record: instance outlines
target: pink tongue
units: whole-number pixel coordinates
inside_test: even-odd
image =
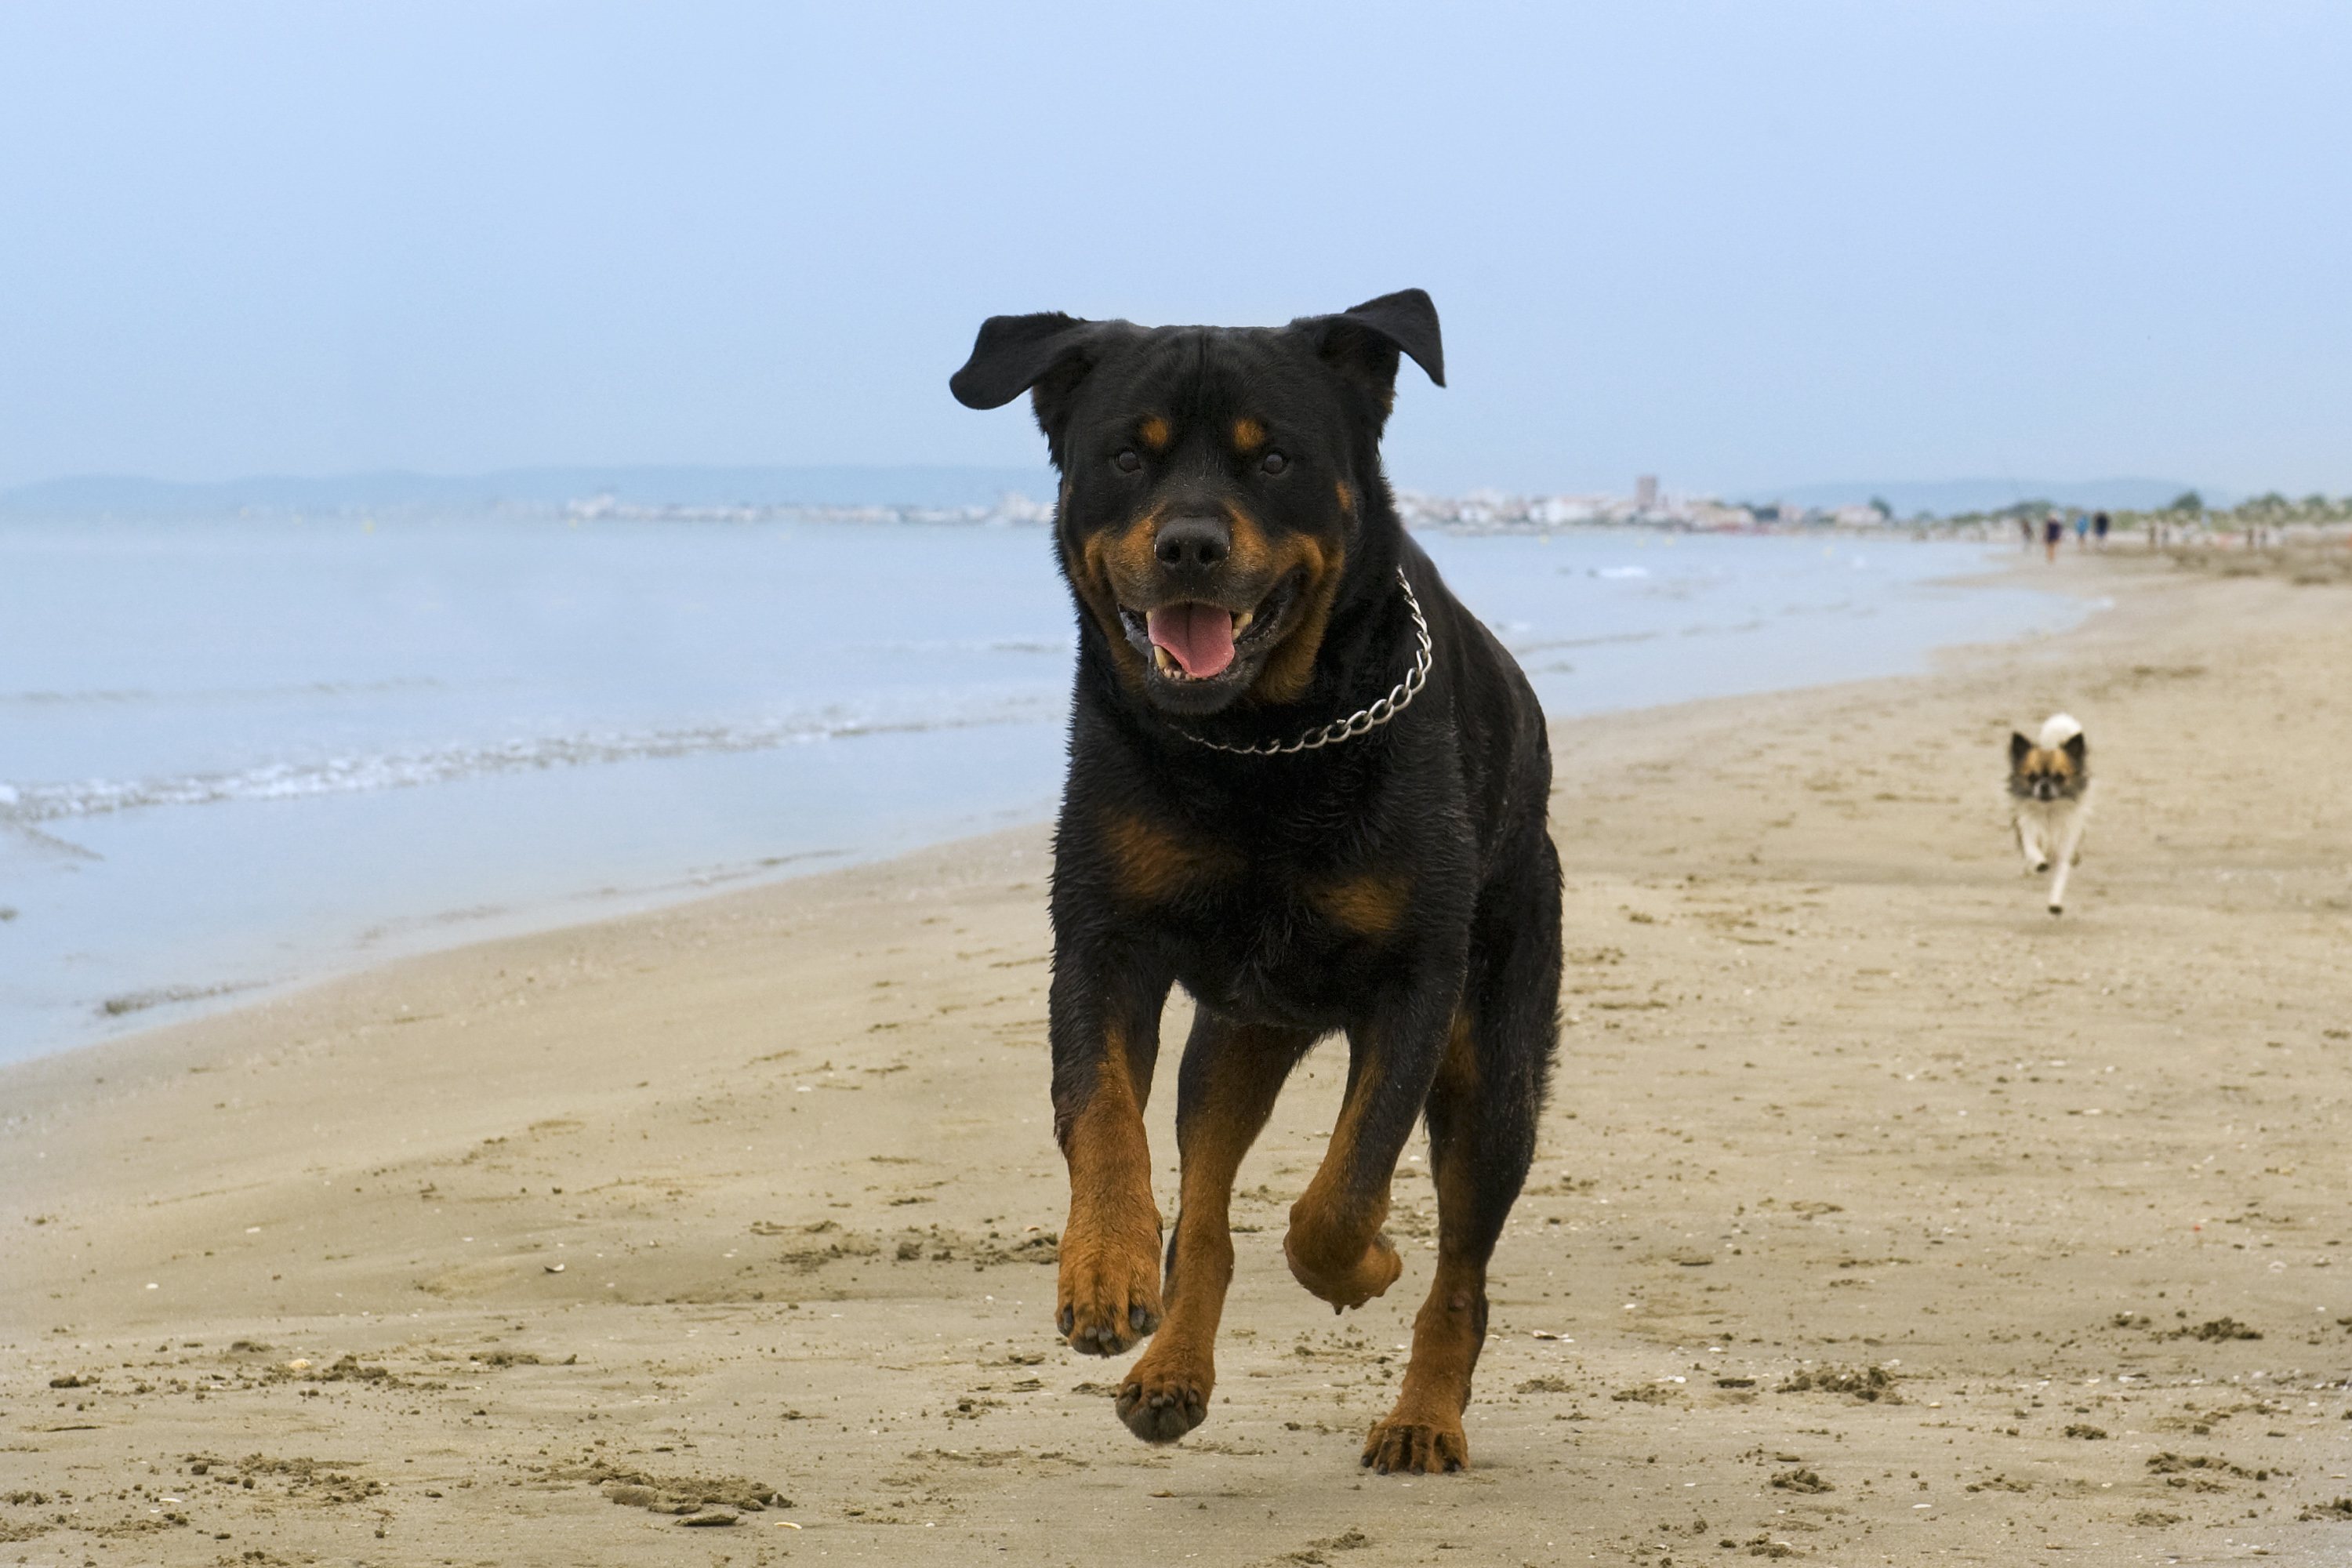
[[[1184,603],[1150,611],[1146,619],[1150,642],[1168,650],[1190,677],[1213,678],[1229,666],[1234,658],[1233,617],[1229,612],[1207,604]]]

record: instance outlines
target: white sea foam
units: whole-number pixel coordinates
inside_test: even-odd
[[[289,699],[366,697],[405,692],[432,692],[446,689],[444,682],[429,678],[402,678],[362,681],[314,681],[182,690],[143,689],[39,689],[0,693],[0,707],[55,708],[270,701]]]
[[[949,716],[876,717],[836,711],[741,723],[632,731],[599,731],[270,763],[230,772],[126,780],[99,778],[60,783],[0,784],[0,821],[18,825],[86,817],[134,809],[356,794],[441,784],[478,776],[584,767],[624,762],[764,751],[784,746],[873,735],[948,731],[1039,721],[1057,710],[1052,702],[1013,698]]]

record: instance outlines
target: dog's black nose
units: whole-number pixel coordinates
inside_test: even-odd
[[[1155,535],[1154,550],[1158,561],[1165,567],[1177,570],[1205,570],[1220,565],[1231,552],[1231,533],[1224,520],[1213,516],[1192,515],[1171,518],[1159,528]]]

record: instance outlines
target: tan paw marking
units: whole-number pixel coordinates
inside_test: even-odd
[[[1066,1236],[1061,1248],[1056,1324],[1073,1349],[1090,1355],[1121,1354],[1158,1329],[1161,1315],[1157,1236],[1117,1241]]]
[[[1286,1258],[1296,1279],[1314,1295],[1334,1305],[1335,1310],[1359,1307],[1385,1292],[1402,1274],[1402,1261],[1385,1234],[1377,1234],[1358,1258],[1339,1266],[1332,1267],[1301,1245],[1299,1229],[1295,1224],[1285,1239]]]
[[[1200,1425],[1205,1417],[1214,1376],[1206,1369],[1171,1359],[1171,1363],[1155,1366],[1157,1350],[1138,1362],[1116,1397],[1116,1409],[1126,1425],[1139,1439],[1157,1444],[1171,1443]]]
[[[1433,1474],[1467,1469],[1469,1461],[1466,1437],[1460,1424],[1413,1420],[1392,1415],[1371,1427],[1361,1455],[1361,1464],[1381,1473]]]

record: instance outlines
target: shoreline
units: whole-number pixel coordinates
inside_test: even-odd
[[[5,927],[27,977],[0,1006],[0,1060],[27,1059],[231,1010],[416,954],[688,903],[711,892],[889,858],[1008,823],[1050,821],[1059,784],[1057,720],[1030,717],[1008,725],[959,725],[674,759],[603,777],[601,769],[503,770],[412,789],[332,790],[310,796],[152,807],[47,823],[71,838],[58,852],[92,855],[87,892],[59,907],[54,889],[26,884],[24,921]],[[1644,531],[1606,573],[1571,569],[1594,558],[1520,549],[1524,572],[1624,578],[1575,615],[1496,576],[1490,540],[1447,544],[1448,573],[1526,646],[1523,661],[1555,716],[1639,708],[1748,687],[1791,690],[1853,675],[1918,668],[1940,648],[2053,628],[2078,616],[2064,591],[2014,573],[1988,550],[1866,552],[1862,540],[1744,542],[1726,559],[1717,543]],[[984,785],[939,796],[890,781],[924,776],[947,761]],[[282,886],[246,898],[226,868],[275,856]],[[424,843],[415,856],[389,857],[370,845]],[[1066,700],[1066,668],[1061,678],[1045,713]]]
[[[1557,721],[1553,824],[1569,879],[1560,1071],[1536,1169],[1504,1239],[1465,1477],[1375,1485],[1353,1466],[1361,1429],[1384,1405],[1434,1233],[1415,1139],[1391,1215],[1408,1277],[1390,1296],[1339,1319],[1291,1286],[1278,1253],[1284,1215],[1328,1131],[1345,1056],[1327,1044],[1303,1068],[1241,1178],[1237,1268],[1210,1423],[1172,1449],[1135,1443],[1107,1408],[1119,1368],[1056,1348],[1047,1321],[1064,1193],[1044,1093],[1045,829],[1025,827],[643,913],[419,956],[264,1003],[0,1068],[0,1214],[14,1279],[0,1300],[0,1438],[44,1504],[0,1503],[0,1528],[30,1552],[208,1563],[243,1552],[405,1561],[494,1549],[500,1561],[670,1562],[680,1526],[606,1483],[727,1495],[724,1478],[753,1478],[792,1501],[725,1511],[738,1561],[1118,1559],[1142,1520],[1222,1562],[1345,1552],[1350,1568],[1429,1561],[1442,1542],[1481,1562],[1624,1554],[1626,1541],[1903,1560],[1954,1550],[2001,1562],[2055,1544],[2102,1562],[2264,1549],[2290,1562],[2340,1556],[2352,1267],[2342,1148],[2352,1110],[2352,809],[2335,784],[2352,765],[2352,621],[2342,589],[2109,566],[2063,575],[2117,602],[2058,637],[1943,650],[1929,672]],[[2053,922],[2013,862],[1998,786],[2006,731],[2062,706],[2088,725],[2104,797],[2067,916]],[[1171,1214],[1176,1003],[1150,1118],[1163,1206]]]

